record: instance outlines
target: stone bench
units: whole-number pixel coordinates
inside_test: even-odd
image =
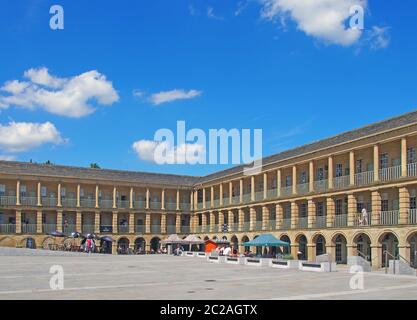
[[[334,262],[301,262],[299,265],[299,270],[304,271],[324,272],[332,272],[336,271],[336,263]]]
[[[274,268],[289,269],[299,269],[299,264],[302,262],[298,260],[275,260],[271,259],[270,262],[269,266]]]

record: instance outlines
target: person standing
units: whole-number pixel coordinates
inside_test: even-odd
[[[368,225],[368,214],[366,208],[363,208],[361,212],[362,217],[361,218],[361,225]]]

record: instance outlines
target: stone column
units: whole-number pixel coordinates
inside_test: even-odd
[[[219,201],[221,207],[223,204],[223,185],[224,184],[220,183],[219,188],[219,193],[220,191],[219,197]]]
[[[347,244],[347,254],[348,258],[350,256],[357,256],[357,246],[355,245],[351,245]]]
[[[146,190],[146,209],[149,209],[150,207],[150,192],[148,187]]]
[[[161,198],[161,210],[165,210],[165,189],[162,189]]]
[[[56,229],[58,232],[62,232],[63,230],[62,231],[63,219],[63,212],[62,210],[58,210],[57,212],[56,225]]]
[[[371,243],[371,248],[372,264],[372,268],[373,270],[377,270],[381,268],[382,266],[382,246],[378,244],[379,245],[372,245]]]
[[[202,228],[202,232],[207,232],[206,227],[207,229],[207,218],[206,213],[202,213],[202,225],[201,223]]]
[[[371,192],[372,210],[372,214],[371,221],[372,225],[378,225],[380,224],[380,220],[381,202],[381,196],[379,191],[375,190]]]
[[[410,206],[410,196],[409,191],[407,187],[402,187],[400,188],[399,189],[399,224],[408,224],[408,214]]]
[[[229,205],[232,205],[233,201],[232,196],[233,198],[233,182],[229,182]]]
[[[133,212],[129,212],[129,232],[130,234],[134,234],[135,232],[135,213]]]
[[[113,233],[116,234],[118,233],[118,213],[117,211],[113,211],[112,216],[112,225]]]
[[[311,243],[307,244],[307,251],[308,261],[315,261],[316,257],[316,245],[314,243]]]
[[[97,210],[100,206],[99,201],[99,187],[100,186],[96,185],[95,194],[95,207]]]
[[[61,190],[61,184],[58,184],[57,197],[57,207],[62,207],[62,203]]]
[[[37,187],[37,206],[42,206],[41,191],[41,184],[42,183],[38,182]]]
[[[210,216],[210,232],[216,232],[215,217],[214,211],[211,211],[209,212]]]
[[[265,201],[268,197],[267,190],[268,192],[268,178],[267,173],[264,173],[263,176],[263,198]]]
[[[291,204],[291,229],[297,229],[298,227],[298,213],[299,215],[298,208],[298,204],[294,201],[292,201]]]
[[[283,208],[282,204],[278,203],[277,205],[276,203],[276,230],[278,230],[282,229],[283,217]]]
[[[355,154],[353,150],[349,152],[349,182],[350,186],[354,186],[355,184]]]
[[[221,233],[222,231],[222,226],[224,222],[224,213],[222,211],[218,211],[218,232]]]
[[[79,208],[81,206],[80,201],[81,201],[80,197],[81,191],[81,187],[78,183],[77,188],[77,192],[76,207]]]
[[[240,203],[243,203],[243,178],[241,178],[239,182],[240,186],[240,191],[239,189],[240,193]]]
[[[243,209],[239,208],[241,209],[238,209],[238,217],[239,231],[245,231],[243,230],[244,228],[244,213]]]
[[[230,232],[234,232],[239,230],[233,230],[235,229],[234,222],[234,217],[233,212],[234,211],[230,210],[228,212],[228,231]]]
[[[21,216],[21,212],[20,210],[16,210],[15,212],[16,228],[16,234],[20,234],[22,233],[22,229],[21,227],[22,225],[21,220],[22,220]]]
[[[374,173],[374,180],[375,182],[379,181],[379,147],[378,145],[374,145],[373,150],[373,159],[374,167],[373,165]]]
[[[16,184],[16,204],[17,206],[21,205],[20,196],[20,180],[18,180]]]
[[[100,234],[100,211],[95,211],[94,228],[95,231],[94,232],[98,234],[99,232]]]
[[[326,224],[328,228],[334,227],[333,226],[335,215],[335,202],[333,198],[331,197],[327,197],[326,202],[326,215],[327,213]]]
[[[211,186],[210,191],[210,208],[214,208],[214,186]],[[220,205],[221,203],[223,201],[220,201]]]
[[[297,170],[296,166],[293,166],[292,169],[292,194],[295,195],[297,194]]]
[[[298,258],[299,244],[297,243],[291,243],[290,252],[292,257],[297,260]]]
[[[181,233],[181,215],[182,214],[178,213],[176,215],[176,221],[175,219],[176,225],[176,233],[179,234]],[[190,222],[191,224],[191,221]]]
[[[255,201],[255,176],[251,176],[251,201]]]
[[[357,217],[358,217],[357,212],[357,200],[354,194],[353,193],[349,193],[348,196],[348,226],[351,227],[356,225]]]
[[[82,213],[81,211],[77,211],[76,214],[76,231],[81,233],[82,231]]]
[[[176,210],[180,210],[180,193],[179,189],[177,189],[176,194]]]
[[[146,213],[145,216],[145,233],[149,234],[150,232],[151,234],[151,215],[150,213]]]
[[[113,189],[113,209],[116,209],[117,207],[117,189],[115,186]]]
[[[203,200],[202,205],[203,209],[206,209],[206,191],[204,187],[202,190],[203,196]]]
[[[161,232],[162,234],[166,234],[167,233],[166,222],[167,218],[167,214],[165,212],[161,214]]]
[[[308,199],[308,228],[313,228],[315,227],[316,219],[316,205],[313,199],[311,198]]]
[[[254,207],[250,207],[250,231],[251,231],[255,230],[256,220],[256,209]]]
[[[329,156],[328,159],[328,185],[329,189],[333,189],[333,177],[334,173],[333,166],[333,156]]]
[[[263,206],[262,209],[262,230],[268,230],[269,228],[269,217],[270,211],[268,206]]]
[[[401,140],[401,175],[402,177],[406,177],[407,175],[407,138],[405,137],[404,136]]]
[[[277,197],[280,197],[281,195],[281,169],[278,169],[277,172]]]
[[[405,259],[409,260],[410,254],[410,245],[406,243],[399,243],[398,247],[399,251],[399,255]]]
[[[314,163],[315,162],[311,161],[309,163],[309,192],[314,192]]]
[[[326,253],[330,255],[330,257],[331,261],[335,261],[336,259],[336,248],[334,244],[333,243],[327,244],[326,242]]]
[[[42,224],[42,210],[38,210],[37,212],[36,227],[37,233],[40,234],[43,232],[42,227],[43,227]]]
[[[129,208],[132,209],[133,209],[134,205],[134,200],[133,202],[134,198],[133,200],[134,196],[134,192],[133,188],[130,188],[129,201]]]

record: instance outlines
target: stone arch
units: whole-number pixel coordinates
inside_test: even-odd
[[[42,248],[47,250],[50,249],[50,245],[55,244],[55,242],[54,238],[50,237],[46,237],[42,242]]]
[[[307,236],[302,233],[300,233],[296,235],[295,240],[294,242],[298,244],[298,252],[301,252],[298,255],[299,260],[308,260],[308,249],[307,245],[308,243]]]
[[[15,248],[17,245],[17,244],[16,240],[11,237],[2,237],[4,238],[0,238],[0,247],[11,247]]]
[[[409,246],[409,251],[406,258],[407,260],[408,258],[411,264],[414,268],[417,268],[417,230],[415,230],[410,232],[405,236],[407,246]]]
[[[393,255],[395,258],[399,253],[399,237],[394,231],[390,230],[383,230],[378,236],[378,246],[381,246],[380,255],[381,253],[381,266],[384,267],[388,265],[388,261],[393,259]]]
[[[231,242],[232,248],[238,250],[239,246],[239,241],[236,235],[233,235],[231,238]]]
[[[210,239],[209,236],[205,236],[204,239],[204,241],[206,241]]]
[[[161,239],[158,237],[153,237],[150,242],[150,248],[155,252],[157,252],[160,247],[160,245]]]
[[[142,237],[137,237],[134,241],[134,251],[137,253],[142,253],[146,252],[146,240]]]
[[[246,235],[244,235],[241,240],[242,245],[245,241],[246,242],[250,241],[250,238]],[[245,246],[243,249],[244,252],[248,252],[250,251],[250,247],[249,246]]]
[[[288,247],[283,247],[282,252],[284,254],[290,254],[291,252],[291,240],[289,236],[285,233],[286,234],[282,234],[279,239],[282,241],[290,243]]]
[[[218,240],[219,239],[217,235],[214,235],[212,238],[212,240]]]
[[[118,254],[127,254],[129,249],[130,242],[128,238],[126,237],[120,237],[117,241],[117,248]]]
[[[352,244],[357,255],[372,263],[372,252],[371,248],[372,242],[371,237],[368,232],[362,231],[358,231],[358,232],[354,234],[352,240]]]
[[[334,234],[333,235],[331,239],[332,247],[333,245],[335,250],[334,253],[334,258],[336,263],[341,264],[347,264],[347,239],[343,232],[338,232]]]
[[[36,249],[37,247],[37,246],[36,242],[34,238],[30,236],[27,236],[20,240],[20,242],[19,247],[23,248]]]
[[[312,238],[312,243],[314,243],[316,248],[315,256],[317,257],[318,256],[326,253],[326,240],[325,236],[321,233],[316,233]]]
[[[221,240],[227,241],[228,239],[226,235],[222,236]]]

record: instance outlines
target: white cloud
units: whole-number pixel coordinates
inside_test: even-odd
[[[371,30],[369,31],[368,36],[368,40],[372,49],[376,50],[381,49],[387,48],[390,42],[390,37],[388,34],[388,27],[383,27],[373,26]]]
[[[163,91],[158,93],[152,94],[149,100],[152,104],[157,105],[170,102],[177,100],[191,99],[199,96],[203,93],[202,92],[197,90],[191,90],[187,91],[178,89],[173,89],[175,90],[167,91]]]
[[[307,34],[323,41],[327,43],[348,46],[353,44],[358,41],[362,34],[362,30],[345,26],[346,21],[351,18],[350,9],[352,6],[359,5],[365,10],[367,5],[367,0],[272,0],[260,0],[263,6],[261,13],[262,17],[269,20],[278,19],[282,21],[289,18],[296,22],[298,28]]]
[[[61,135],[54,125],[51,122],[41,123],[11,122],[7,125],[0,125],[0,150],[3,150],[7,152],[14,153],[27,151],[35,148],[47,143],[58,144],[63,142]]]
[[[92,113],[95,109],[91,103],[94,99],[98,104],[105,105],[110,105],[119,100],[119,97],[112,84],[106,77],[95,70],[91,71],[69,78],[60,78],[50,75],[47,68],[41,68],[27,70],[23,75],[29,81],[22,81],[14,80],[6,82],[0,90],[5,92],[9,95],[0,95],[0,108],[4,109],[12,106],[16,106],[29,109],[41,108],[53,114],[77,118],[85,116]]]
[[[205,155],[205,146],[198,144],[182,144],[178,146],[172,146],[166,141],[159,142],[150,140],[139,140],[132,145],[132,148],[140,159],[158,164],[180,164],[187,163],[191,164],[199,162]]]
[[[224,20],[224,18],[215,14],[214,11],[213,7],[208,7],[207,10],[207,17],[211,19],[220,20]]]
[[[132,95],[136,98],[142,98],[145,94],[146,93],[138,89],[134,89],[132,92]]]
[[[7,161],[12,161],[16,160],[16,157],[12,155],[0,155],[0,160]]]

